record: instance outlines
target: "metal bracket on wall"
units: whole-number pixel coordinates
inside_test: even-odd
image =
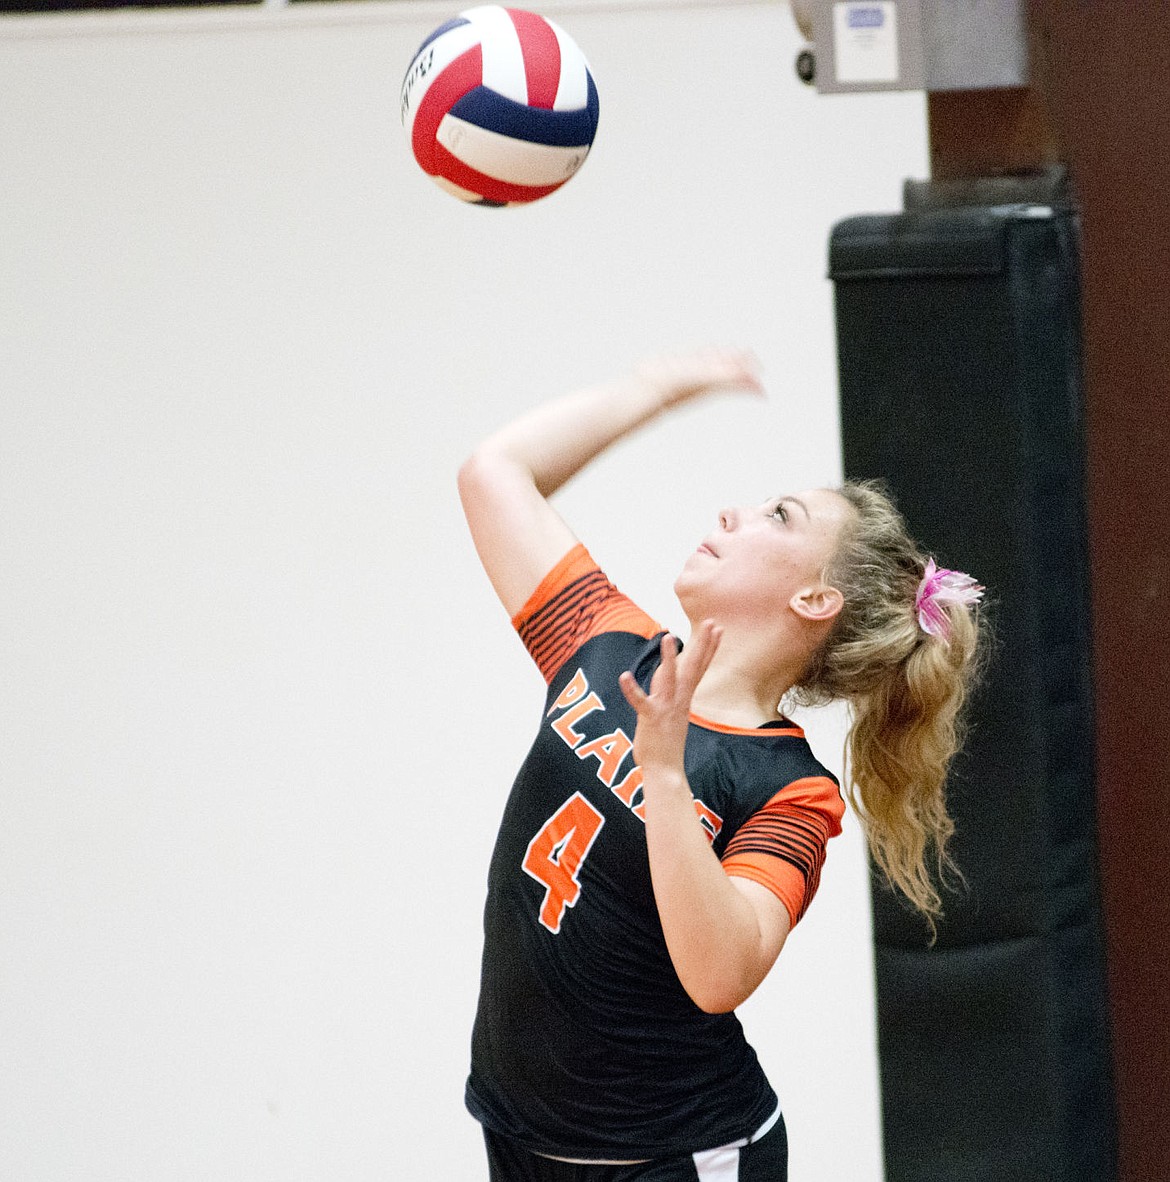
[[[831,0],[792,0],[793,16],[808,44],[797,56],[797,75],[822,93],[921,90],[932,91],[1024,87],[1030,82],[1025,0]]]

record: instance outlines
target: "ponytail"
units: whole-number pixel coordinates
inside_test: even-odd
[[[955,827],[945,800],[946,770],[963,740],[963,708],[976,674],[980,652],[980,620],[970,608],[982,592],[969,577],[934,569],[907,534],[906,525],[879,483],[850,483],[836,490],[856,511],[825,577],[844,594],[844,607],[827,642],[815,656],[795,692],[798,701],[808,704],[842,698],[851,704],[852,721],[847,740],[846,793],[863,826],[872,860],[889,884],[898,889],[925,918],[933,933],[942,909],[939,887],[958,872],[947,851]]]

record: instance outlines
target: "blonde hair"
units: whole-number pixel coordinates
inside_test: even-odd
[[[905,522],[879,481],[848,483],[835,491],[855,510],[826,573],[826,580],[843,593],[844,605],[829,637],[807,668],[794,694],[802,705],[844,698],[853,710],[847,742],[846,794],[863,825],[872,859],[887,881],[901,892],[925,918],[933,934],[942,911],[940,888],[957,871],[947,849],[955,827],[944,796],[947,768],[963,740],[963,706],[977,673],[981,649],[979,612],[960,605],[945,605],[950,633],[945,639],[921,630],[914,601],[928,561],[908,534]]]

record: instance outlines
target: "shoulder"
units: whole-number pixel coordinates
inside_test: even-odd
[[[810,757],[811,773],[785,782],[734,832],[720,857],[726,873],[754,881],[766,887],[784,903],[793,926],[802,918],[817,891],[829,841],[841,833],[845,807],[837,780]]]
[[[618,632],[649,640],[661,631],[657,622],[618,590],[609,580],[583,545],[577,543],[548,571],[532,594],[512,619],[513,625],[549,683],[570,657],[587,642],[606,633]]]
[[[751,785],[756,799],[749,807],[758,807],[782,792],[790,799],[811,804],[835,802],[843,808],[838,778],[820,762],[812,751],[802,726],[783,718],[761,727],[747,728],[725,725],[691,714],[691,723],[745,786]]]

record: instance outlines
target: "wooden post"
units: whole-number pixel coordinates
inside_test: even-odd
[[[1093,605],[1098,815],[1118,1115],[1121,1182],[1170,1180],[1170,763],[1170,281],[1170,6],[1148,0],[1127,4],[1087,4],[1080,0],[1030,0],[1033,84],[1028,90],[935,93],[928,96],[932,180],[951,182],[1067,166],[1081,222],[1089,541]]]
[[[994,177],[1040,171],[1065,163],[1043,95],[1035,88],[928,92],[927,99],[932,180],[945,181]]]

